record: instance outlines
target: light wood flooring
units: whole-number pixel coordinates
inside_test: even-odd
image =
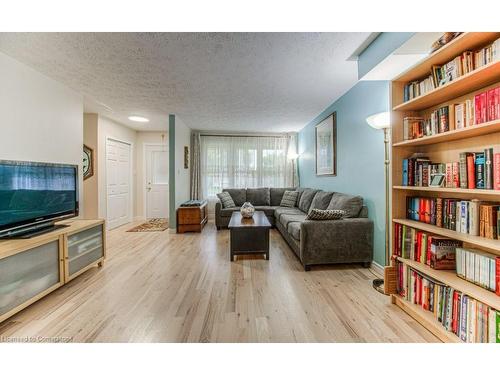
[[[261,257],[238,258],[236,262],[229,262],[229,232],[225,230],[217,232],[213,224],[208,224],[202,234],[175,234],[167,232],[137,233],[126,232],[134,223],[109,232],[108,241],[108,256],[103,268],[92,269],[23,311],[0,324],[0,337],[58,337],[69,338],[74,342],[438,342],[436,338],[423,327],[390,302],[389,298],[378,293],[370,286],[374,275],[371,270],[355,265],[314,268],[306,273],[293,253],[275,229],[271,231],[270,261],[266,261]]]

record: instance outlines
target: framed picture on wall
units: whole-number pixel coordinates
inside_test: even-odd
[[[336,176],[336,112],[334,112],[315,127],[316,145],[316,176]]]

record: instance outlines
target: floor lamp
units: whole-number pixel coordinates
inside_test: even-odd
[[[385,261],[384,276],[387,284],[389,279],[392,280],[392,277],[388,277],[388,273],[392,273],[392,267],[390,267],[390,253],[389,242],[390,224],[389,201],[389,168],[390,164],[389,151],[390,123],[390,112],[381,112],[367,117],[366,121],[372,128],[384,131],[384,165],[385,187]],[[375,279],[373,282],[373,287],[380,292],[386,294],[388,289],[388,285],[384,285],[384,279]]]

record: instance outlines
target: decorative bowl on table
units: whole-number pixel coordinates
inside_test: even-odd
[[[241,214],[243,218],[252,218],[255,211],[255,209],[253,205],[249,202],[245,202],[242,206],[240,210]]]

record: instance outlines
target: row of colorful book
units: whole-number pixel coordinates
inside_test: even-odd
[[[432,313],[447,331],[452,332],[464,342],[475,343],[500,343],[500,312],[481,302],[461,292],[419,273],[419,272],[401,262],[396,262],[398,273],[398,292],[400,296],[409,302],[418,305],[423,309]]]
[[[403,118],[403,140],[411,140],[434,135],[457,129],[461,129],[488,122],[500,119],[500,86],[483,91],[477,94],[472,98],[459,103],[441,107],[431,112],[428,117],[412,116]]]
[[[404,92],[403,99],[405,102],[427,93],[450,82],[454,81],[460,77],[473,71],[483,66],[499,60],[500,56],[500,39],[498,39],[491,44],[477,51],[465,51],[461,54],[450,61],[442,65],[435,65],[431,67],[431,71],[428,76],[420,80],[410,82],[404,86]]]
[[[456,257],[456,271],[458,276],[466,280],[484,288],[494,292],[500,296],[500,258],[492,254],[475,249],[465,249],[457,246],[455,255]]]
[[[413,220],[437,226],[460,233],[483,237],[491,239],[496,239],[500,238],[499,230],[500,226],[498,221],[500,217],[499,211],[500,205],[497,203],[486,202],[475,199],[469,200],[462,200],[454,198],[443,198],[439,197],[435,198],[421,197],[406,197],[406,201],[407,219]]]
[[[500,153],[494,153],[493,148],[488,148],[481,152],[463,152],[459,154],[459,161],[444,163],[434,163],[427,157],[422,154],[415,154],[408,158],[403,160],[402,167],[402,186],[411,186],[426,187],[430,186],[452,188],[500,190]]]
[[[457,276],[500,295],[500,258],[492,254],[478,250],[464,248],[462,241],[460,241],[436,235],[401,224],[395,222],[394,227],[394,239],[393,254],[400,258],[413,260],[437,270],[451,270],[456,271]]]

